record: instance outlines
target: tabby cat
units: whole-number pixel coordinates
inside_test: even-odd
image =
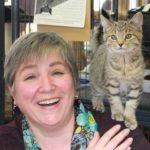
[[[109,14],[101,15],[101,25],[97,28],[95,33],[93,37],[94,41],[93,48],[94,52],[93,57],[90,64],[90,79],[92,95],[92,100],[93,108],[99,111],[104,112],[105,110],[103,102],[104,97],[107,96],[110,105],[111,111],[111,116],[113,120],[120,121],[124,121],[126,126],[132,130],[133,130],[138,126],[135,114],[143,91],[144,66],[144,59],[142,53],[141,47],[142,35],[142,26],[143,18],[142,13],[138,12],[132,18],[125,21],[121,20],[116,22],[111,20]]]

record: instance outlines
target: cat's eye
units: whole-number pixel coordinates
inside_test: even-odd
[[[125,38],[128,39],[129,39],[133,36],[131,34],[127,34]]]
[[[113,40],[117,40],[117,37],[115,35],[111,35],[111,39]]]

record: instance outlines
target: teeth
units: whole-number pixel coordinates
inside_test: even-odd
[[[52,99],[50,100],[42,101],[37,104],[43,105],[46,105],[55,103],[59,101],[59,99]]]

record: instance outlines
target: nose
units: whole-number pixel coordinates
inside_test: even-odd
[[[123,44],[121,43],[119,43],[120,48],[121,48]]]
[[[53,80],[52,77],[51,77],[48,75],[46,76],[41,77],[40,84],[40,91],[45,92],[49,92],[55,89],[55,85]]]

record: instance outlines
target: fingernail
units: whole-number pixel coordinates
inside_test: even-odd
[[[131,137],[130,137],[127,139],[130,144],[133,142],[133,138]]]
[[[127,150],[131,150],[131,147],[128,147]]]
[[[125,131],[124,132],[127,134],[129,134],[130,130],[127,128],[123,130]]]
[[[94,136],[97,136],[99,134],[98,131],[95,131]]]
[[[119,130],[121,127],[121,126],[122,125],[118,124],[114,126],[116,127],[115,128]]]

